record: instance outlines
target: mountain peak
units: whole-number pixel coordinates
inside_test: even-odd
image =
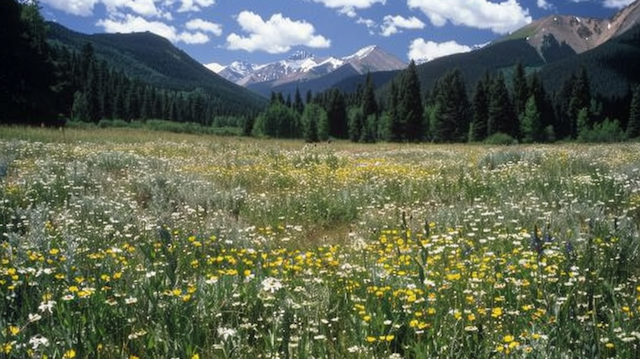
[[[370,55],[374,51],[379,49],[380,48],[376,45],[371,45],[364,47],[359,50],[355,53],[349,56],[345,57],[346,60],[357,59],[362,59]]]
[[[312,58],[315,56],[311,53],[303,50],[297,50],[288,57],[288,60],[296,61],[298,60],[302,60],[310,58]]]

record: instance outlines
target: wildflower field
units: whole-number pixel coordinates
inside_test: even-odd
[[[426,358],[635,358],[640,356],[640,144],[525,146],[510,147],[331,143],[318,145],[250,139],[179,135],[131,130],[55,130],[0,127],[0,358]]]

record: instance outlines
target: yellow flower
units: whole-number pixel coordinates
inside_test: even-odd
[[[503,313],[502,308],[498,307],[493,307],[495,308],[492,308],[491,316],[494,318],[496,318],[500,317]]]
[[[366,339],[367,342],[372,343],[376,341],[377,339],[377,338],[372,336],[368,336]]]
[[[9,326],[8,331],[10,335],[15,336],[20,332],[20,328],[16,326]]]
[[[510,335],[505,335],[503,339],[504,343],[510,343],[514,341],[515,340],[514,336]]]
[[[63,359],[69,359],[74,358],[76,357],[76,353],[74,349],[68,349],[63,356]]]
[[[196,353],[190,358],[193,359],[200,359],[199,355],[200,354]]]

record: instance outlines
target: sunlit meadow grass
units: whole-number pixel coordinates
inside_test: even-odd
[[[300,143],[113,130],[94,131],[0,128],[0,358],[547,358],[632,358],[640,356],[640,237],[640,144],[581,146],[576,145],[496,147],[474,146],[306,144]]]

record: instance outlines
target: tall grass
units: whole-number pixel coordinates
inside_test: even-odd
[[[249,140],[126,129],[66,130],[1,128],[0,147],[0,355],[9,358],[455,358],[523,357],[540,358],[631,358],[637,356],[640,337],[639,229],[640,213],[640,147],[636,144],[597,146],[576,145],[492,147],[488,146],[358,145],[337,142],[315,146],[289,141]]]

